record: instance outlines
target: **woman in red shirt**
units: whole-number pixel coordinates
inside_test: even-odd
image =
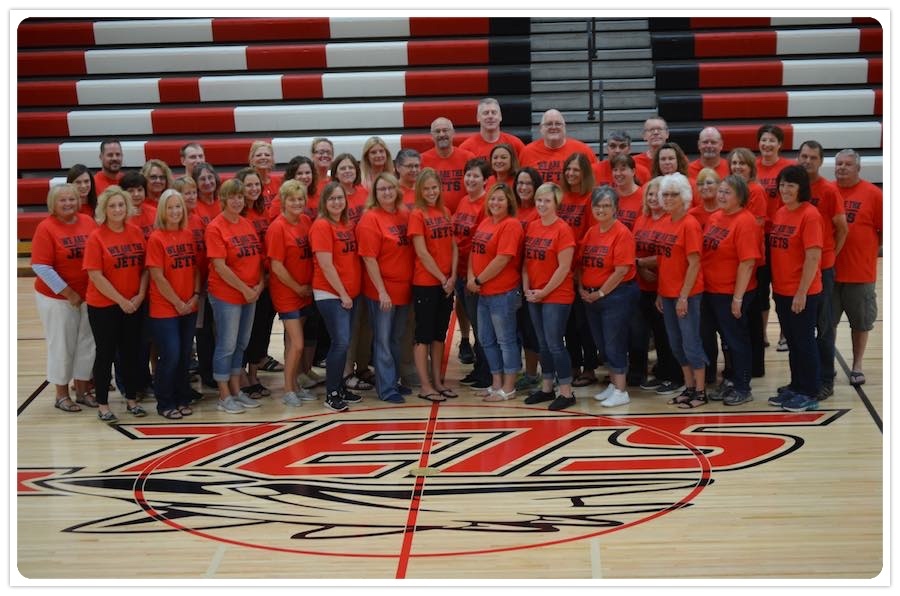
[[[84,300],[88,283],[88,276],[81,266],[87,239],[97,226],[93,218],[79,212],[78,192],[74,184],[68,183],[52,187],[47,196],[48,217],[39,223],[32,239],[31,264],[36,276],[34,287],[37,307],[47,342],[47,380],[55,386],[55,407],[66,412],[76,412],[81,410],[77,403],[96,408],[97,404],[89,392],[95,349],[94,339],[88,321],[88,309]],[[69,393],[69,382],[74,378],[77,404],[72,402]]]
[[[162,194],[165,190],[172,187],[174,180],[171,170],[167,164],[161,160],[157,159],[149,159],[140,170],[147,182],[147,191],[145,199],[149,205],[152,205],[155,209]]]
[[[660,249],[658,259],[659,277],[657,307],[663,314],[669,339],[675,356],[682,368],[686,387],[682,393],[668,402],[682,408],[693,408],[706,404],[705,379],[707,360],[700,336],[700,310],[703,288],[703,277],[701,268],[702,232],[700,225],[687,211],[691,203],[691,187],[688,178],[679,172],[662,177],[660,184],[663,206],[669,217],[658,226]]]
[[[317,195],[321,196],[321,190],[331,179],[329,172],[331,168],[334,155],[334,148],[333,144],[328,138],[322,137],[314,137],[311,142],[311,150],[310,155],[314,161],[317,183]]]
[[[651,173],[653,177],[663,176],[674,173],[678,173],[687,176],[689,166],[689,162],[686,155],[677,143],[671,142],[667,142],[662,145],[653,156]]]
[[[695,205],[689,209],[688,213],[694,217],[701,224],[701,229],[705,231],[711,215],[720,208],[718,197],[718,190],[721,179],[717,172],[711,168],[704,168],[699,171],[696,180],[696,189],[698,193],[700,201]]]
[[[172,188],[162,193],[157,207],[156,228],[148,240],[146,264],[150,274],[149,314],[151,331],[158,351],[158,359],[154,377],[154,387],[158,414],[169,419],[178,419],[193,413],[190,407],[192,396],[188,373],[200,294],[200,271],[197,265],[197,249],[192,232],[188,226],[188,209],[181,194]]]
[[[519,164],[517,156],[514,149],[508,143],[500,143],[492,147],[489,158],[492,174],[485,184],[488,188],[499,182],[503,182],[512,187],[514,184],[514,175],[519,169]]]
[[[517,391],[524,391],[537,387],[541,380],[538,374],[538,368],[540,347],[534,325],[531,320],[529,307],[525,304],[518,312],[518,332],[523,344],[525,371],[516,384]],[[515,176],[514,194],[517,201],[517,209],[516,216],[523,226],[523,230],[527,230],[528,225],[541,217],[537,211],[535,204],[535,191],[543,184],[540,174],[535,168],[525,167],[518,170]],[[557,186],[559,190],[561,199],[561,189]]]
[[[717,198],[720,209],[712,214],[704,233],[701,263],[704,280],[703,317],[708,318],[714,328],[712,345],[715,349],[715,331],[719,331],[731,357],[723,377],[730,385],[714,395],[712,399],[723,399],[726,405],[738,405],[753,399],[750,390],[751,368],[749,320],[746,314],[755,293],[756,283],[754,270],[760,257],[759,232],[755,217],[745,208],[749,199],[749,191],[743,178],[730,174],[719,184]],[[707,357],[714,363],[717,358],[717,353],[707,351]]]
[[[118,352],[117,368],[121,366],[121,376],[128,411],[136,416],[145,416],[146,412],[136,403],[136,395],[139,388],[138,371],[141,364],[140,343],[134,339],[140,337],[142,324],[141,306],[146,296],[149,274],[144,268],[146,246],[143,233],[136,227],[126,222],[131,207],[130,194],[114,185],[107,188],[98,199],[98,228],[93,231],[87,241],[83,266],[89,278],[86,296],[88,315],[96,347],[96,354],[93,368],[99,419],[105,422],[114,422],[118,419],[109,408],[108,393],[112,365]]]
[[[421,386],[419,397],[433,401],[442,401],[457,394],[445,386],[441,372],[443,362],[444,346],[455,292],[458,255],[456,242],[453,236],[450,215],[442,200],[440,178],[433,168],[425,168],[418,177],[415,188],[416,199],[415,206],[409,216],[408,234],[411,239],[416,256],[412,285],[415,313],[414,359]],[[431,361],[430,372],[428,367],[429,356]]]
[[[361,170],[361,183],[367,190],[371,189],[373,183],[376,177],[383,172],[395,174],[394,166],[390,151],[387,146],[386,142],[381,138],[377,136],[372,136],[366,140],[362,148],[360,164]]]
[[[66,182],[74,184],[79,197],[80,206],[79,211],[94,219],[97,200],[97,195],[93,175],[89,169],[83,164],[76,164],[67,171]]]
[[[778,177],[778,189],[784,204],[775,214],[769,239],[771,254],[772,282],[776,311],[789,348],[790,383],[775,396],[768,400],[770,404],[795,412],[818,409],[818,393],[821,388],[820,362],[816,340],[816,325],[819,300],[823,300],[820,264],[823,243],[822,222],[818,209],[810,203],[811,193],[809,178],[804,166],[792,165],[781,170]]]
[[[636,183],[635,175],[636,167],[633,158],[626,154],[618,154],[610,160],[611,174],[614,182],[613,186],[618,196],[618,211],[615,215],[616,219],[625,225],[629,230],[633,230],[634,224],[638,216],[642,212],[643,198],[642,188]]]
[[[264,250],[253,225],[241,215],[245,205],[243,185],[239,179],[233,178],[222,184],[219,192],[222,212],[211,221],[206,230],[207,257],[210,263],[208,291],[216,326],[215,349],[213,357],[213,377],[217,383],[219,392],[218,410],[230,413],[243,413],[245,409],[259,407],[259,403],[241,390],[240,383],[245,351],[251,332],[256,302],[265,285],[262,279]]]
[[[394,174],[383,172],[375,177],[366,210],[357,226],[358,250],[365,267],[363,288],[373,332],[373,351],[375,367],[376,388],[379,399],[392,403],[405,403],[399,389],[400,340],[405,330],[412,293],[412,279],[414,252],[407,233],[409,214],[402,203],[402,191]]]
[[[284,327],[284,390],[283,403],[292,406],[301,406],[303,401],[313,401],[316,397],[297,383],[297,374],[304,368],[301,360],[305,348],[304,327],[308,316],[313,310],[312,288],[313,260],[309,237],[311,221],[305,214],[306,185],[295,179],[289,179],[281,186],[279,203],[282,207],[282,214],[274,220],[268,228],[266,245],[271,271],[269,278],[271,299]]]
[[[591,200],[593,216],[597,223],[590,228],[580,243],[576,261],[576,273],[579,296],[585,304],[587,319],[595,344],[602,348],[611,380],[607,388],[594,396],[605,407],[613,407],[629,403],[630,399],[626,389],[626,376],[628,360],[629,324],[639,298],[639,292],[635,278],[635,242],[631,231],[616,218],[619,196],[612,187],[604,185],[593,190]]]
[[[222,210],[219,198],[219,188],[221,184],[220,177],[212,166],[204,161],[194,166],[193,172],[198,188],[198,197],[197,206],[195,212],[200,218],[206,227]]]
[[[326,359],[326,393],[325,406],[335,411],[348,410],[348,403],[361,402],[361,397],[348,390],[344,383],[343,372],[346,364],[353,316],[361,286],[361,270],[355,228],[348,220],[346,194],[339,182],[330,182],[322,189],[319,206],[319,216],[312,225],[310,231],[310,242],[314,255],[313,296],[331,339]]]
[[[301,155],[291,159],[285,170],[284,181],[297,180],[302,184],[306,191],[304,213],[312,222],[318,214],[318,180],[315,165],[311,159]],[[280,196],[276,196],[267,209],[267,216],[271,222],[283,213]]]
[[[277,196],[282,180],[281,176],[274,173],[275,161],[273,145],[266,141],[257,140],[252,143],[249,153],[248,160],[249,166],[254,169],[259,177],[261,185],[261,192],[264,204],[263,213],[267,209],[271,203]]]
[[[467,289],[478,297],[477,333],[492,376],[492,385],[486,392],[484,401],[503,401],[515,398],[515,382],[522,365],[516,331],[516,312],[522,304],[521,277],[520,271],[523,234],[521,225],[515,216],[517,206],[511,187],[500,182],[487,191],[486,216],[479,225],[472,239],[470,266],[467,275]]]
[[[565,328],[575,295],[573,281],[572,264],[576,243],[571,228],[556,215],[556,210],[562,199],[562,190],[555,183],[547,183],[539,186],[535,194],[535,203],[540,217],[529,224],[525,233],[522,277],[523,293],[538,342],[542,372],[541,389],[524,399],[526,404],[535,404],[550,400],[549,409],[554,411],[571,407],[576,403],[572,387],[572,369],[570,357],[564,343]],[[559,396],[555,395],[553,388],[554,381],[559,384]]]

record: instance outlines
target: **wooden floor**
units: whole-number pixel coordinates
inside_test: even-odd
[[[715,402],[692,411],[676,410],[657,395],[633,389],[631,405],[605,410],[592,397],[598,386],[577,390],[578,404],[569,411],[555,413],[517,401],[487,405],[461,386],[461,398],[439,405],[412,398],[403,406],[386,406],[371,393],[348,413],[334,414],[317,401],[294,409],[281,404],[281,374],[266,373],[262,381],[274,390],[261,407],[238,416],[217,412],[211,393],[184,421],[130,417],[117,393],[110,400],[122,424],[110,427],[97,421],[95,409],[69,415],[53,408],[53,388],[44,387],[45,344],[35,311],[31,278],[18,283],[16,461],[19,493],[14,502],[12,583],[72,578],[201,580],[239,578],[308,581],[315,579],[426,580],[530,579],[852,579],[862,583],[881,574],[884,561],[882,320],[871,335],[865,369],[869,382],[858,390],[849,386],[840,360],[850,361],[849,329],[842,323],[837,338],[839,357],[835,395],[818,411],[792,415],[767,405],[766,400],[787,378],[787,353],[776,353],[777,320],[770,321],[766,377],[753,380],[754,401],[734,408]],[[456,360],[456,338],[446,378],[454,384],[465,372]],[[270,354],[278,355],[282,345],[277,321]]]

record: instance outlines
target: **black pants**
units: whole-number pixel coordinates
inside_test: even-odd
[[[256,303],[253,324],[248,344],[245,350],[244,363],[257,363],[267,356],[275,314],[274,308],[268,288],[265,288],[261,293]]]
[[[197,357],[198,363],[198,372],[202,380],[215,384],[213,380],[213,371],[212,364],[215,345],[214,319],[212,306],[206,296],[204,304],[202,323],[196,330]]]
[[[132,314],[125,314],[118,305],[106,307],[93,307],[89,305],[88,310],[89,321],[95,341],[96,350],[93,371],[97,403],[108,405],[108,389],[112,374],[112,366],[118,351],[121,376],[126,399],[134,399],[139,388],[140,352],[140,342],[134,340],[140,336],[143,319],[140,311]]]
[[[639,308],[653,335],[657,358],[655,377],[660,381],[670,381],[678,385],[683,382],[683,373],[671,350],[662,314],[655,307],[656,293],[642,290],[640,296]],[[631,366],[635,366],[637,370],[646,371],[648,362],[648,348],[646,344],[642,350],[635,350],[632,355]]]

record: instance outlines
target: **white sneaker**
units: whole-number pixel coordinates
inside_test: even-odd
[[[612,396],[615,389],[615,387],[611,382],[603,391],[594,395],[594,399],[599,400],[597,401],[602,401],[606,400]]]
[[[308,374],[301,373],[296,379],[297,385],[305,389],[310,389],[318,385],[320,383],[315,380]]]
[[[242,391],[239,391],[237,395],[234,398],[237,402],[245,408],[255,408],[260,407],[261,404],[256,400],[255,400]]]
[[[244,413],[245,409],[241,403],[235,400],[234,396],[228,396],[224,399],[219,399],[217,405],[217,410],[235,414]]]
[[[297,407],[298,406],[302,406],[302,401],[295,392],[288,392],[283,396],[282,401],[284,404]]]
[[[299,388],[296,392],[297,397],[303,401],[317,401],[317,397],[308,390],[304,388]]]
[[[613,407],[623,405],[629,403],[630,399],[628,393],[614,388],[612,395],[605,400],[601,402],[601,406],[606,407]]]

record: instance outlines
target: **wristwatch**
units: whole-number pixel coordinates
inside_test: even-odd
[[[481,286],[482,284],[481,280],[476,276],[474,279],[474,282],[476,286]]]
[[[602,289],[598,289],[597,291],[599,295],[599,298],[604,298],[605,296],[605,294]]]

